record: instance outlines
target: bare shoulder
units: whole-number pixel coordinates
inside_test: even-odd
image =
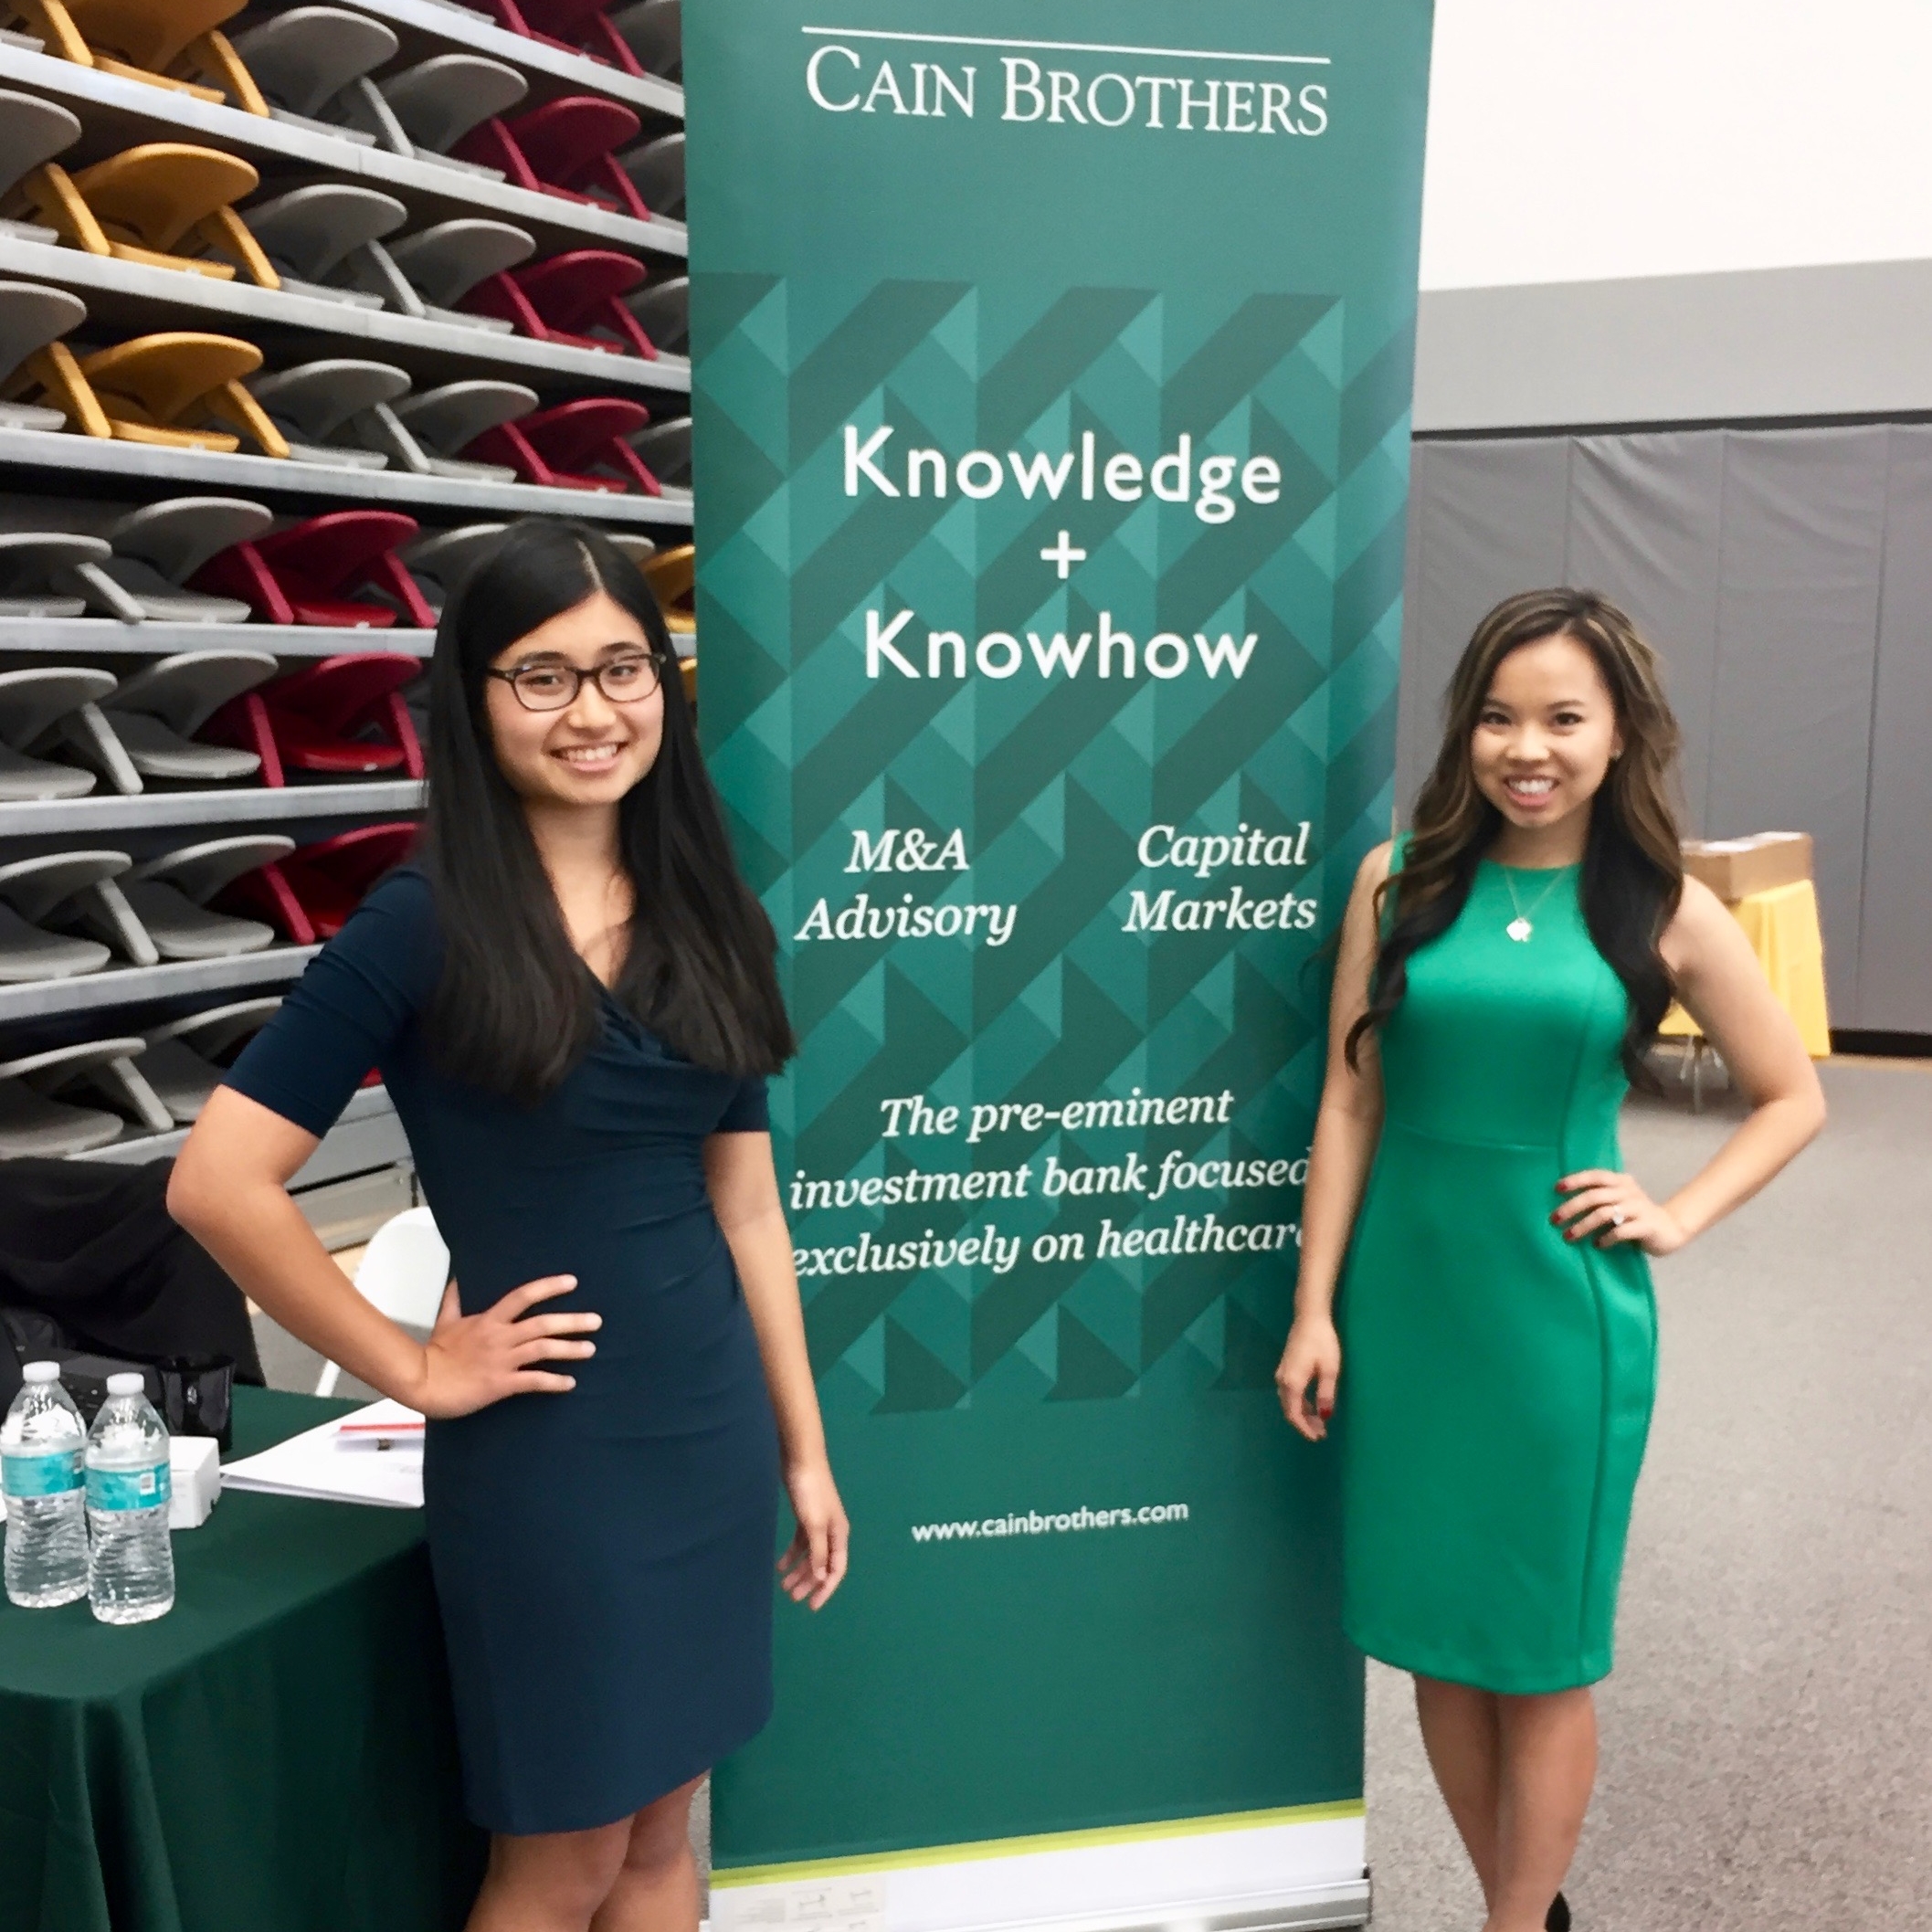
[[[1358,869],[1354,887],[1357,893],[1372,892],[1387,881],[1392,869],[1394,850],[1393,839],[1380,842],[1366,855]]]
[[[1721,944],[1737,932],[1736,923],[1726,906],[1707,885],[1694,877],[1686,876],[1678,905],[1661,940],[1667,964],[1678,971],[1706,952],[1714,940]]]

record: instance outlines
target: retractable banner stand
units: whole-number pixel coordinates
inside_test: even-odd
[[[777,927],[801,1057],[774,1089],[775,1134],[833,1462],[854,1523],[850,1579],[818,1618],[780,1605],[776,1717],[715,1779],[716,1924],[924,1932],[1022,1925],[1343,1926],[1365,1916],[1361,1663],[1340,1634],[1335,1454],[1287,1431],[1271,1381],[1290,1314],[1304,1165],[1324,1062],[1325,953],[1360,857],[1389,824],[1429,11],[1420,0],[723,0],[686,8],[702,725],[740,853]]]

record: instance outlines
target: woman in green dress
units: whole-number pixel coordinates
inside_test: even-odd
[[[1331,1051],[1307,1183],[1296,1311],[1277,1378],[1288,1421],[1315,1441],[1334,1424],[1342,1457],[1345,1627],[1364,1652],[1413,1673],[1423,1742],[1489,1906],[1483,1932],[1537,1932],[1570,1923],[1560,1891],[1595,1779],[1596,1728],[1590,1685],[1609,1673],[1622,1549],[1654,1391],[1655,1322],[1647,1258],[1670,1255],[1758,1190],[1819,1131],[1825,1111],[1816,1072],[1737,924],[1708,888],[1684,876],[1670,790],[1678,737],[1652,652],[1617,608],[1591,593],[1555,589],[1511,597],[1481,623],[1450,684],[1444,742],[1406,836],[1363,864],[1345,918],[1331,1011]],[[1708,1167],[1664,1202],[1621,1167],[1618,1109],[1673,997],[1684,1003],[1721,1052],[1752,1110]]]

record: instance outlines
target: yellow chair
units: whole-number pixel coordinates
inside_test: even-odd
[[[695,547],[686,544],[660,553],[642,563],[641,569],[664,614],[667,629],[672,633],[688,635],[696,633],[694,601]]]
[[[268,119],[269,106],[219,26],[242,10],[248,0],[7,0],[7,4],[53,54],[106,73],[189,94],[217,104],[228,99],[245,111]]]
[[[234,453],[242,437],[201,426],[210,417],[233,425],[266,456],[288,459],[289,445],[239,379],[260,367],[263,354],[252,343],[216,335],[183,332],[148,335],[77,358],[62,343],[53,343],[22,365],[79,433],[144,444]]]
[[[28,175],[19,190],[37,214],[67,242],[94,255],[229,280],[239,265],[256,285],[279,290],[281,279],[231,205],[260,185],[258,170],[241,158],[214,150],[172,143],[137,145],[70,176],[58,163],[48,163]],[[234,265],[177,252],[185,238],[230,257]]]

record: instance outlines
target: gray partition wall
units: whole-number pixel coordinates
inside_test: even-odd
[[[1832,1022],[1838,1029],[1932,1033],[1932,426],[1879,426],[1786,430],[1723,429],[1418,440],[1414,448],[1398,774],[1399,797],[1406,809],[1435,750],[1443,684],[1477,619],[1503,596],[1563,582],[1599,589],[1626,607],[1663,655],[1684,734],[1686,829],[1706,838],[1797,829],[1814,837]]]

